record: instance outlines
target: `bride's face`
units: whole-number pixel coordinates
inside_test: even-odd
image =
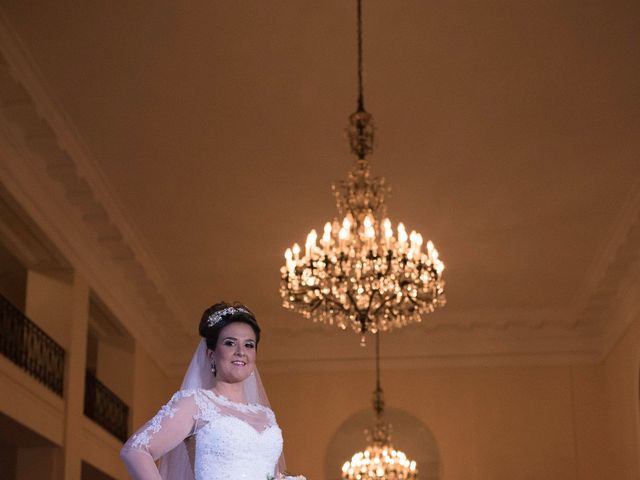
[[[249,325],[239,322],[235,322],[228,325],[221,330],[213,356],[216,369],[216,376],[217,380],[230,383],[240,382],[246,379],[253,371],[255,367],[256,353],[256,337],[254,331]]]

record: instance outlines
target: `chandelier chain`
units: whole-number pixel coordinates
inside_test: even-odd
[[[368,443],[364,451],[358,452],[352,456],[351,460],[347,461],[343,464],[341,479],[346,480],[416,480],[418,475],[417,463],[409,459],[404,452],[395,449],[391,442],[391,424],[384,419],[384,403],[380,380],[380,340],[381,332],[375,333],[376,387],[374,398],[375,423],[372,429],[366,429],[365,434]]]
[[[335,182],[332,186],[339,218],[326,222],[321,233],[312,228],[303,247],[296,243],[285,251],[285,263],[281,268],[280,294],[285,308],[295,311],[312,320],[335,325],[342,329],[351,328],[360,335],[365,344],[365,334],[375,334],[422,321],[422,317],[445,305],[443,272],[445,267],[433,242],[427,241],[416,231],[409,231],[401,221],[395,227],[387,216],[385,200],[391,190],[383,177],[373,177],[368,157],[373,153],[375,127],[372,114],[364,110],[362,16],[362,0],[356,0],[357,14],[357,39],[358,109],[350,115],[347,130],[351,151],[357,158],[349,172],[346,180]]]
[[[384,405],[383,394],[381,386],[380,373],[380,332],[375,332],[375,348],[376,370],[376,388],[374,394],[374,408],[378,421],[384,412]]]
[[[360,112],[365,112],[364,103],[363,72],[363,53],[362,30],[362,0],[357,0],[357,56],[358,60],[357,65],[358,89],[357,110]]]

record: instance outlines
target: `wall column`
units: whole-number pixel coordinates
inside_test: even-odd
[[[89,289],[86,281],[75,272],[71,279],[70,322],[68,336],[65,383],[65,401],[64,450],[64,480],[80,480],[82,459],[81,455],[84,413],[84,402],[86,355],[89,311]]]
[[[139,428],[154,415],[157,413],[158,409],[168,401],[173,393],[179,388],[181,380],[167,378],[164,373],[146,352],[138,342],[135,342],[133,356],[134,360],[133,379],[133,393],[132,397],[130,422],[131,432]]]
[[[89,288],[87,282],[75,272],[67,270],[45,271],[37,271],[29,270],[27,276],[27,283],[25,309],[27,315],[57,342],[62,345],[66,352],[64,378],[64,413],[62,451],[53,450],[41,452],[45,458],[52,458],[44,461],[53,471],[58,470],[59,477],[45,477],[49,478],[61,478],[65,480],[81,480],[82,445],[87,335],[89,315]],[[30,455],[38,456],[38,451],[29,449],[21,449],[18,455],[18,472],[30,468]],[[45,478],[33,475],[24,478]]]

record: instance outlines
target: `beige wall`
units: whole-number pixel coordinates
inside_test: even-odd
[[[608,448],[605,454],[608,460],[608,478],[623,480],[637,480],[640,476],[639,408],[640,338],[640,318],[636,318],[626,333],[617,343],[605,361],[603,368],[606,379],[606,387]]]
[[[132,405],[132,414],[130,420],[130,430],[134,431],[156,414],[160,407],[165,404],[179,387],[177,380],[168,378],[146,352],[140,346],[136,346],[134,353],[135,362],[134,365],[135,377],[134,392]]]
[[[486,367],[383,370],[382,377],[388,405],[402,409],[419,418],[434,434],[440,451],[441,478],[448,480],[513,480],[517,479],[554,480],[618,478],[602,476],[602,434],[604,430],[603,401],[600,367],[564,367]],[[285,435],[285,450],[288,466],[293,471],[305,473],[312,479],[338,479],[340,465],[336,465],[334,472],[325,472],[323,462],[329,440],[343,421],[355,412],[369,405],[373,386],[373,372],[342,372],[288,373],[263,374],[275,410]]]
[[[23,265],[7,250],[0,243],[0,293],[12,303],[16,307],[24,311],[26,282],[27,282],[27,272]]]
[[[31,270],[27,271],[27,279],[25,309],[25,314],[66,350],[69,346],[69,327],[71,323],[71,291],[70,287],[71,281],[71,272],[62,270],[42,272]]]
[[[116,345],[110,342],[104,341],[98,341],[97,356],[97,368],[96,375],[99,380],[127,404],[131,406],[133,399],[133,390],[134,386],[133,371],[131,367],[133,364],[134,354],[129,349],[127,345]]]
[[[582,480],[593,480],[609,478],[616,478],[607,476],[608,468],[608,460],[603,453],[607,446],[606,429],[607,421],[604,370],[601,364],[592,366],[576,366],[571,369],[573,389],[573,410],[575,433],[576,478]]]

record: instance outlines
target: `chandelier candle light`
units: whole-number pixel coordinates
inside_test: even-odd
[[[348,134],[352,152],[357,158],[346,180],[333,184],[332,188],[340,218],[325,224],[320,237],[315,229],[308,234],[303,251],[297,242],[285,251],[285,264],[281,269],[281,281],[280,290],[283,306],[314,320],[336,325],[343,329],[350,327],[361,335],[364,344],[366,333],[377,333],[421,321],[422,316],[445,304],[443,272],[444,266],[432,241],[424,242],[423,236],[415,231],[409,232],[401,221],[395,228],[386,214],[385,195],[390,192],[383,177],[371,177],[368,157],[373,151],[374,128],[372,115],[365,110],[362,74],[362,15],[361,0],[357,0],[358,50],[358,90],[357,109],[349,118]]]

